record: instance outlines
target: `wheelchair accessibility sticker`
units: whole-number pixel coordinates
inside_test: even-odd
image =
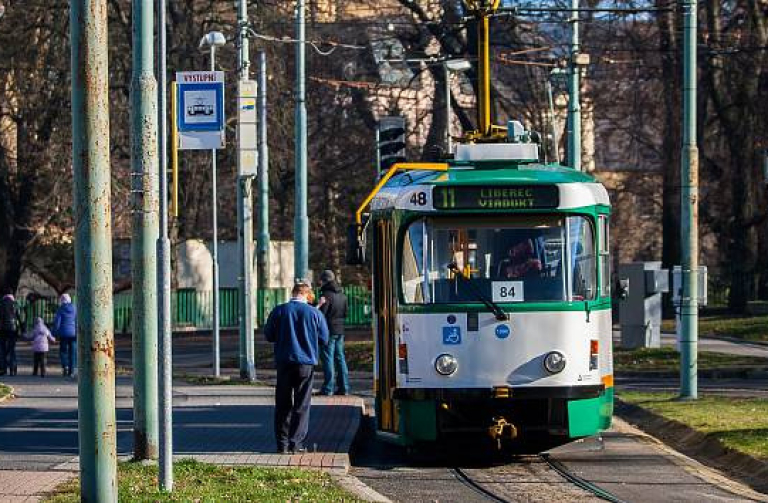
[[[442,328],[443,340],[443,344],[450,345],[456,345],[461,344],[461,328],[457,326],[448,326]]]

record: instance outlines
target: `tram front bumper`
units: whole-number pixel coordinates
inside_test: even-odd
[[[418,440],[433,441],[444,434],[487,434],[492,431],[499,431],[508,439],[542,434],[576,438],[595,434],[609,425],[613,407],[613,393],[608,393],[603,384],[590,386],[507,388],[397,389],[393,395],[399,406],[402,432]],[[507,430],[498,428],[498,418],[504,418],[504,422],[515,425],[515,435],[507,435]]]

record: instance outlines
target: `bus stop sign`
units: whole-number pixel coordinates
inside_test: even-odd
[[[176,118],[179,135],[179,148],[184,150],[189,149],[207,149],[222,148],[224,141],[224,74],[220,71],[195,71],[193,72],[177,72],[176,76],[177,86],[177,109]]]

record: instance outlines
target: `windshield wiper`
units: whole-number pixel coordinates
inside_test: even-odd
[[[472,281],[472,280],[464,275],[455,262],[448,264],[448,269],[464,281],[467,285],[472,290],[476,297],[492,311],[498,321],[505,321],[509,320],[509,316],[503,311],[499,305],[495,303],[490,299],[481,291],[477,287]]]

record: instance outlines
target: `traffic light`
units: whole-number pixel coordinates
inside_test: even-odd
[[[379,171],[387,171],[394,163],[406,161],[406,154],[405,150],[406,144],[405,138],[406,128],[406,122],[404,117],[396,116],[381,117],[378,125],[377,146],[378,151]]]

